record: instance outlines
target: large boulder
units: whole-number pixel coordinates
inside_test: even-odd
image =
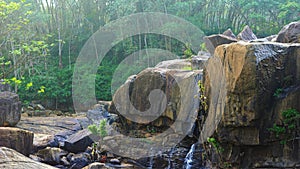
[[[300,43],[300,21],[296,22],[293,22],[283,27],[280,32],[279,32],[277,37],[276,42],[289,43]]]
[[[214,137],[223,145],[225,150],[222,154],[223,161],[228,161],[239,168],[268,167],[291,167],[299,161],[299,140],[290,141],[285,145],[281,145],[279,138],[272,137],[272,133],[268,129],[273,127],[273,125],[283,121],[281,117],[281,112],[292,108],[300,111],[299,97],[300,77],[300,44],[285,44],[270,42],[255,43],[241,42],[216,47],[215,57],[209,59],[204,78],[206,93],[209,99],[209,111],[202,129],[201,135],[201,139],[204,143],[208,137]],[[290,161],[285,164],[284,161]]]
[[[33,160],[21,154],[14,150],[4,147],[0,147],[0,168],[19,169],[29,169],[27,168],[34,169],[56,169],[56,168]]]
[[[24,155],[29,156],[32,150],[33,138],[34,134],[31,132],[24,130],[16,128],[4,127],[0,127],[0,146],[5,147],[7,147],[15,150],[23,154]]]
[[[135,159],[153,155],[153,152],[161,152],[168,151],[175,146],[185,137],[193,132],[194,126],[199,110],[199,90],[198,83],[202,78],[202,70],[183,70],[176,68],[177,69],[152,68],[148,68],[136,75],[128,79],[116,92],[113,98],[112,104],[110,108],[110,112],[118,115],[118,121],[112,125],[117,129],[108,131],[109,136],[103,138],[100,143],[106,150]],[[128,139],[126,135],[131,137],[136,139]]]
[[[2,126],[6,127],[8,126],[12,127],[16,125],[20,120],[21,116],[21,103],[17,94],[11,92],[5,91],[7,92],[0,92],[0,127]]]
[[[197,111],[199,107],[198,99],[192,99],[198,95],[198,82],[202,77],[202,71],[198,70],[193,71],[189,70],[153,68],[147,68],[133,78],[129,80],[119,88],[113,98],[112,106],[110,109],[111,113],[115,113],[124,117],[126,117],[128,123],[127,127],[134,127],[134,125],[128,125],[135,122],[152,125],[158,127],[168,127],[174,123],[177,119],[182,120],[179,115],[181,110],[187,114]]]

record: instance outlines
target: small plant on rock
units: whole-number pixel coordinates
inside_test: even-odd
[[[190,58],[193,54],[193,52],[191,48],[191,44],[186,44],[186,49],[184,50],[184,54],[186,58]]]
[[[296,132],[299,131],[300,113],[295,109],[288,109],[284,111],[281,114],[283,118],[283,124],[280,126],[276,124],[273,125],[273,127],[268,129],[270,131],[274,133],[277,139],[281,137],[283,139],[279,142],[282,144],[286,144],[286,142],[290,140],[294,140],[298,133]]]
[[[207,98],[204,94],[205,92],[205,88],[202,82],[199,80],[198,83],[199,90],[200,96],[199,100],[200,98],[200,103],[204,111],[206,111],[208,108],[207,102]]]
[[[92,133],[96,135],[100,135],[102,139],[103,138],[106,136],[107,136],[106,123],[107,123],[106,119],[102,119],[99,124],[99,126],[95,125],[96,124],[90,125],[89,124],[88,128]]]
[[[282,88],[277,88],[273,95],[273,96],[278,98],[281,94],[282,94],[283,90]]]
[[[220,145],[215,138],[212,138],[208,137],[207,140],[208,143],[212,145],[213,148],[214,146],[214,150],[215,149],[217,153],[220,153],[224,151],[224,150]]]

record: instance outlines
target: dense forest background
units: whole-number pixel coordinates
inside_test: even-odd
[[[214,0],[92,0],[0,0],[0,78],[13,86],[13,90],[18,93],[22,101],[26,105],[33,101],[40,101],[50,108],[59,108],[67,111],[72,109],[72,84],[73,66],[81,49],[90,36],[102,26],[123,16],[141,12],[160,12],[174,15],[183,18],[197,26],[207,35],[221,33],[230,27],[237,34],[245,25],[249,25],[258,37],[263,37],[277,33],[286,24],[300,19],[300,5],[299,0]],[[96,95],[99,100],[111,100],[110,82],[112,74],[118,65],[125,57],[134,52],[142,49],[155,47],[174,52],[180,55],[184,55],[188,48],[186,44],[182,44],[171,38],[158,35],[138,35],[125,40],[121,44],[117,44],[108,54],[110,58],[103,61],[99,67],[99,72],[96,76]]]

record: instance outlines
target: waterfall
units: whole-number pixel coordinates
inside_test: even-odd
[[[149,161],[149,165],[148,169],[152,169],[153,168],[154,160],[154,156],[151,156]]]
[[[172,168],[172,163],[173,153],[175,152],[175,148],[172,148],[169,153],[168,156],[168,165],[167,169],[172,169],[173,167]]]
[[[196,143],[192,145],[190,149],[185,158],[184,164],[184,168],[187,169],[191,169],[193,160],[193,156],[195,151]]]

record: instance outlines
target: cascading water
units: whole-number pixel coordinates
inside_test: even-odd
[[[172,165],[173,167],[172,163],[173,153],[175,152],[175,148],[172,148],[168,155],[168,165],[167,169],[172,169]]]
[[[192,166],[193,158],[195,150],[196,144],[193,144],[190,149],[185,158],[184,164],[184,168],[187,169],[191,169]]]
[[[154,160],[154,156],[151,156],[149,161],[149,165],[148,169],[153,169]]]

